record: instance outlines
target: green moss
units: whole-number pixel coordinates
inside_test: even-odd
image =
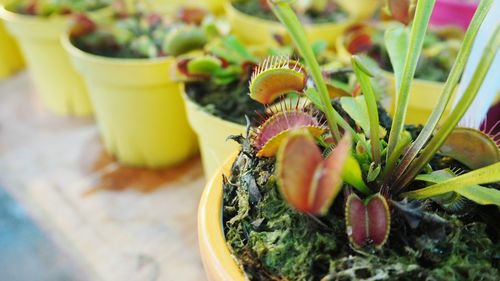
[[[274,169],[274,158],[257,159],[247,140],[243,140],[243,150],[235,162],[232,171],[233,176],[225,181],[223,217],[227,242],[250,280],[409,280],[496,280],[499,275],[498,266],[500,247],[497,238],[488,236],[486,225],[474,214],[459,218],[440,211],[437,206],[430,203],[424,206],[429,215],[439,215],[446,220],[423,220],[417,228],[411,228],[402,214],[394,209],[392,229],[388,244],[381,250],[368,247],[361,252],[351,249],[347,240],[343,215],[343,195],[339,196],[327,216],[318,220],[291,209],[281,198],[273,175]]]

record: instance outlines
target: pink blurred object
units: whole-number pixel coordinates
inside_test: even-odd
[[[464,30],[466,30],[473,16],[478,5],[478,1],[452,0],[437,0],[430,21],[431,25],[440,26],[451,25],[455,25],[460,26]]]

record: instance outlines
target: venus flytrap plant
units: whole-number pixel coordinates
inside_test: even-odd
[[[442,280],[498,280],[498,272],[495,258],[498,251],[500,191],[500,150],[495,137],[471,128],[456,127],[474,97],[499,47],[499,26],[489,42],[465,95],[447,118],[441,116],[461,75],[477,30],[492,1],[483,0],[467,34],[438,106],[424,128],[408,125],[389,132],[391,120],[378,105],[375,97],[373,81],[378,71],[362,55],[351,58],[361,93],[334,99],[325,90],[325,78],[311,57],[311,47],[304,41],[305,35],[289,6],[291,1],[269,1],[270,6],[290,32],[297,48],[304,58],[302,66],[295,68],[295,61],[284,58],[269,59],[260,66],[251,83],[251,97],[268,103],[268,119],[245,138],[238,136],[243,149],[231,168],[232,175],[224,184],[223,219],[226,239],[250,280],[398,280],[403,279]],[[405,116],[406,107],[401,96],[406,95],[419,51],[409,46],[418,47],[426,28],[426,19],[430,13],[433,1],[419,0],[410,30],[400,27],[387,32],[386,42],[397,77],[399,116]],[[284,94],[305,95],[310,102],[295,107]],[[389,156],[386,133],[398,135]]]
[[[362,100],[356,101],[352,96],[340,101],[350,119],[361,126],[361,130],[356,130],[333,108],[327,87],[311,48],[306,41],[304,31],[286,0],[272,0],[269,5],[288,30],[304,61],[304,66],[295,61],[285,58],[269,58],[257,67],[250,83],[250,96],[261,103],[271,104],[288,93],[302,94],[308,97],[313,104],[301,108],[281,105],[282,111],[272,112],[267,121],[253,131],[251,140],[258,157],[276,157],[276,169],[277,183],[282,196],[297,210],[308,214],[325,215],[342,188],[342,181],[367,197],[364,201],[354,192],[347,192],[345,211],[346,225],[349,239],[354,247],[360,248],[370,244],[381,247],[385,244],[389,235],[391,218],[389,198],[435,199],[438,203],[441,197],[456,194],[455,199],[463,197],[481,205],[500,205],[500,191],[483,185],[500,181],[499,159],[500,151],[495,142],[486,135],[455,128],[476,94],[500,44],[499,27],[490,41],[477,70],[468,89],[469,95],[464,96],[455,109],[436,132],[436,126],[457,83],[476,33],[491,4],[492,0],[483,0],[468,32],[439,103],[431,118],[415,141],[403,126],[408,104],[410,86],[422,45],[434,0],[420,0],[417,5],[410,33],[400,27],[387,31],[386,40],[396,74],[397,96],[397,109],[387,144],[381,132],[378,107],[371,81],[378,69],[364,56],[352,56],[352,64],[363,94]],[[418,175],[441,148],[442,154],[464,164],[474,171],[460,175],[446,170]],[[415,181],[423,181],[435,184],[418,190],[408,190],[409,184]],[[313,105],[324,113],[328,127],[321,124],[319,116],[311,109]],[[363,155],[364,151],[370,151],[367,160],[356,160],[355,154]],[[358,101],[363,101],[364,110],[359,106]],[[353,141],[356,148],[356,154],[352,149]],[[472,148],[474,152],[462,152]],[[482,156],[471,157],[475,153]],[[322,157],[321,149],[326,151]]]

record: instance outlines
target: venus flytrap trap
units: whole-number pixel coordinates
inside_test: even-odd
[[[443,113],[459,80],[476,34],[493,0],[482,0],[467,32],[438,104],[426,125],[421,128],[404,125],[411,85],[435,0],[406,1],[400,20],[410,25],[389,29],[384,37],[395,72],[397,93],[395,116],[392,123],[386,121],[385,112],[379,107],[373,81],[380,70],[366,56],[352,56],[352,64],[362,95],[332,99],[322,72],[306,39],[303,28],[287,0],[272,0],[268,5],[287,29],[302,58],[302,64],[287,58],[269,58],[257,67],[250,83],[250,97],[272,108],[267,119],[243,140],[243,148],[233,167],[233,174],[225,184],[224,217],[228,242],[239,257],[246,254],[243,265],[251,277],[273,276],[276,280],[297,279],[329,280],[346,276],[346,270],[334,265],[349,256],[351,261],[346,268],[369,264],[364,269],[374,276],[383,271],[385,278],[441,278],[449,273],[458,280],[479,279],[492,280],[497,276],[493,260],[488,254],[492,244],[497,245],[498,234],[471,233],[472,225],[486,224],[494,233],[498,226],[493,222],[500,206],[500,151],[494,137],[474,129],[456,126],[474,98],[500,46],[500,28],[497,23],[494,35],[489,41],[465,95],[446,119]],[[325,241],[297,237],[295,231],[311,236],[334,235],[335,242],[349,241],[351,248],[334,245],[335,251],[327,253],[313,249]],[[289,239],[293,245],[307,245],[302,252],[290,257],[280,256],[281,260],[272,255],[287,245]],[[317,269],[312,263],[300,259],[300,255],[312,255],[318,264],[329,258],[329,269]],[[285,96],[291,93],[304,96],[309,100],[302,106],[293,106]],[[489,242],[480,246],[462,239],[468,235],[486,237]],[[464,277],[455,269],[462,266],[470,268],[469,275]],[[393,14],[402,11],[401,7],[389,6]],[[484,260],[481,266],[468,264],[474,260]],[[284,210],[281,204],[284,200],[293,211]],[[434,257],[426,265],[426,255]],[[355,273],[351,280],[361,280]],[[276,187],[281,197],[273,193]],[[254,198],[247,202],[244,196]],[[389,269],[395,263],[399,268]],[[481,258],[474,253],[485,254]],[[344,234],[340,234],[340,223]]]

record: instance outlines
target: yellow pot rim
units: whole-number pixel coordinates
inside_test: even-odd
[[[197,108],[204,117],[210,119],[215,120],[219,123],[220,123],[224,126],[235,128],[232,130],[237,130],[243,126],[246,126],[230,121],[226,120],[218,116],[213,115],[205,111],[203,107],[196,102],[194,101],[186,94],[185,89],[185,85],[183,82],[180,87],[181,87],[181,90],[182,96],[186,103],[188,103],[190,107]]]
[[[66,21],[68,18],[68,16],[60,15],[55,15],[48,17],[44,17],[32,15],[27,15],[14,12],[7,9],[4,4],[0,4],[0,18],[2,18],[7,21],[14,22],[28,22],[30,21],[34,23],[47,22]]]
[[[246,19],[245,21],[258,23],[260,24],[264,23],[271,26],[276,24],[280,26],[280,28],[285,28],[279,22],[261,18],[244,13],[235,8],[230,0],[225,2],[224,7],[226,14],[233,14],[237,17]],[[347,13],[348,17],[344,21],[336,22],[312,23],[304,24],[304,29],[313,29],[317,28],[318,29],[325,28],[333,26],[348,26],[357,21],[355,19],[351,14]]]
[[[235,152],[216,173],[207,184],[204,190],[199,204],[198,213],[198,236],[200,245],[200,249],[205,268],[212,280],[223,281],[239,281],[245,280],[245,275],[238,265],[235,258],[231,253],[225,239],[222,221],[222,199],[223,201],[222,174],[229,175],[232,165],[238,154]]]
[[[115,58],[102,56],[93,54],[82,50],[78,48],[71,42],[69,32],[66,32],[61,35],[60,39],[62,44],[65,49],[71,56],[98,64],[119,65],[134,66],[147,64],[151,65],[168,63],[176,59],[171,56],[162,57],[154,58]]]

